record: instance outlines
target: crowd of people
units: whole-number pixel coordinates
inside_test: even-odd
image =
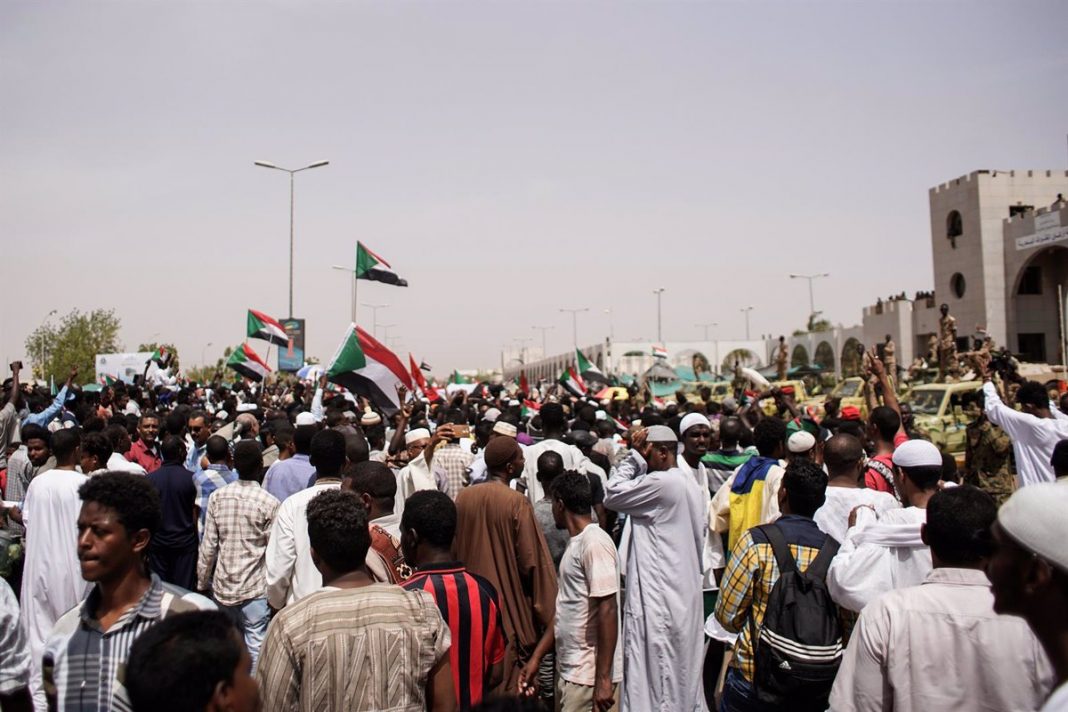
[[[21,381],[21,364],[12,364],[0,411],[0,487],[3,491],[0,567],[0,710],[209,710],[540,710],[587,711],[942,710],[1068,710],[1068,485],[1068,420],[1041,384],[1025,384],[1007,395],[979,357],[974,369],[983,382],[983,431],[969,445],[1000,448],[998,458],[971,452],[965,470],[912,430],[887,369],[873,350],[865,360],[874,404],[867,416],[829,401],[821,412],[802,412],[782,390],[739,391],[719,403],[706,390],[666,403],[631,394],[602,401],[550,384],[498,384],[446,393],[411,394],[398,384],[398,409],[319,381],[118,383],[91,394],[78,387],[76,370],[55,394]]]

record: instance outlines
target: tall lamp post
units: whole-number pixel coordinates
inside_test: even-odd
[[[353,324],[356,324],[356,274],[355,270],[339,265],[332,265],[333,269],[351,273],[352,277],[352,286],[350,298],[350,313],[351,311],[350,317]]]
[[[653,290],[653,292],[657,298],[657,340],[659,344],[663,345],[661,324],[662,326],[661,313],[661,296],[665,289],[666,288],[658,288]]]
[[[750,338],[750,328],[749,313],[753,310],[753,306],[748,306],[739,310],[745,314],[745,326],[746,340],[748,341]]]
[[[377,313],[378,309],[390,307],[390,304],[376,304],[362,303],[362,305],[372,310],[372,322],[373,334],[377,339]]]
[[[542,356],[543,359],[547,357],[546,332],[553,329],[553,326],[532,326],[532,329],[541,331],[542,339],[542,345],[543,349]]]
[[[589,311],[589,308],[560,308],[559,311],[563,313],[569,313],[572,315],[573,327],[573,340],[575,349],[578,350],[577,331],[577,314],[583,312]]]
[[[289,292],[289,318],[293,318],[293,274],[294,252],[294,175],[298,172],[328,165],[330,161],[322,160],[297,169],[287,169],[267,161],[255,161],[253,165],[281,171],[288,173],[290,178],[290,227]]]
[[[790,279],[804,279],[808,281],[809,296],[810,302],[810,313],[814,319],[815,314],[817,313],[814,306],[814,299],[813,282],[817,279],[829,277],[829,273],[821,273],[817,274],[806,275],[802,274],[789,274]]]

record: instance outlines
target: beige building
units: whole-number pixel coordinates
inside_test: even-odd
[[[1009,237],[1009,230],[1028,230],[1027,226],[1014,227],[1011,219],[1053,205],[1060,195],[1068,195],[1068,171],[1008,170],[980,170],[931,188],[929,198],[936,300],[946,303],[957,320],[961,348],[968,348],[968,338],[983,325],[999,345],[1007,345],[1012,351],[1025,354],[1029,360],[1054,360],[1058,358],[1055,283],[1058,278],[1044,258],[1032,259],[1046,248],[1038,245],[1018,249]],[[1041,306],[1044,311],[1034,319],[1018,318],[1019,309],[1026,309],[1028,304]],[[1046,289],[1038,294],[1023,294],[1027,298],[1019,303],[1016,298],[1028,267],[1033,267],[1023,284],[1025,291]],[[1039,301],[1029,297],[1043,296]]]

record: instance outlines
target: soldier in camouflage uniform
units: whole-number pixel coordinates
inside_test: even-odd
[[[976,416],[975,420],[967,426],[966,456],[964,481],[981,489],[991,495],[999,506],[1011,495],[1015,488],[1015,480],[1012,464],[1012,443],[1007,434],[999,427],[988,420],[983,412],[983,395],[981,391],[976,394],[977,398],[969,403],[966,410],[969,416]]]

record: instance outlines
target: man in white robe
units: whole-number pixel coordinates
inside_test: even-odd
[[[403,512],[405,500],[417,491],[438,489],[435,478],[425,459],[425,449],[431,440],[431,435],[428,429],[422,428],[417,428],[405,433],[405,443],[409,458],[408,464],[397,473],[397,492],[394,511],[399,517]]]
[[[567,421],[562,406],[556,403],[546,403],[539,411],[545,438],[541,441],[524,449],[525,464],[523,479],[526,486],[526,493],[533,506],[546,495],[537,477],[537,460],[542,453],[551,450],[561,455],[565,470],[572,470],[585,474],[597,474],[604,479],[605,473],[585,456],[577,446],[561,441],[567,430]]]
[[[631,454],[618,465],[607,485],[605,507],[630,516],[626,579],[627,593],[623,619],[624,676],[620,710],[639,712],[657,711],[688,712],[707,710],[702,687],[703,636],[702,595],[702,568],[708,501],[694,477],[676,466],[677,436],[666,426],[654,426],[634,432]]]
[[[25,565],[21,591],[21,622],[27,637],[31,656],[31,670],[30,687],[37,710],[46,709],[41,666],[45,645],[55,623],[62,615],[82,601],[90,590],[90,585],[82,577],[78,554],[78,518],[82,504],[77,490],[89,478],[75,469],[80,457],[80,436],[74,430],[61,430],[51,435],[51,447],[57,463],[55,469],[41,473],[32,479],[26,493],[21,512],[26,531]]]

